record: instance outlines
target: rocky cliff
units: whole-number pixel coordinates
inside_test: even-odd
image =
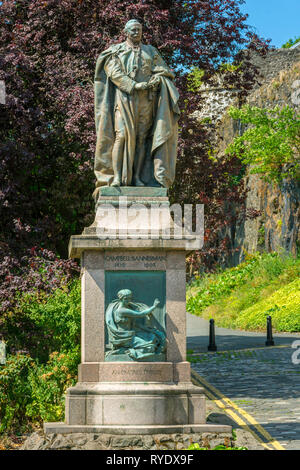
[[[261,214],[253,219],[248,219],[239,225],[229,228],[226,234],[230,239],[232,248],[237,250],[232,256],[229,264],[238,264],[243,258],[244,249],[249,253],[262,250],[273,251],[286,251],[296,255],[300,245],[300,224],[299,220],[300,204],[300,182],[295,180],[285,180],[279,185],[265,182],[257,175],[252,175],[248,170],[244,182],[248,190],[246,201],[246,210],[254,209]],[[260,85],[256,87],[248,97],[248,103],[253,106],[264,107],[271,107],[288,105],[298,109],[300,104],[300,47],[292,50],[280,49],[269,53],[265,59],[256,56],[252,58],[260,70],[261,76]],[[218,122],[218,135],[217,154],[221,157],[225,149],[235,136],[241,134],[243,130],[237,121],[233,121],[226,112],[229,105],[238,103],[238,90],[223,90],[219,89],[205,89],[207,100],[200,117],[203,118],[208,117]]]

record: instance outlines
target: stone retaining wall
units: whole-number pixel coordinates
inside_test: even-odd
[[[231,433],[174,434],[134,435],[122,435],[100,434],[87,433],[57,434],[50,434],[46,436],[41,430],[30,435],[22,446],[21,450],[181,450],[186,449],[193,443],[199,443],[201,447],[213,448],[218,445],[224,445],[232,448],[235,444]]]

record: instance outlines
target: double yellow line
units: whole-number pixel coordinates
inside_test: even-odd
[[[217,389],[209,383],[201,376],[192,369],[192,378],[197,384],[202,386],[205,390],[206,395],[210,399],[236,422],[240,426],[252,434],[260,443],[264,447],[269,450],[285,450],[282,445],[271,436],[254,418],[224,395]],[[250,429],[250,425],[255,429]]]

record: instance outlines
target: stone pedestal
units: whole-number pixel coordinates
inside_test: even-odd
[[[66,392],[66,423],[45,423],[44,428],[46,433],[97,432],[132,434],[186,432],[209,432],[213,426],[215,431],[230,432],[230,426],[206,425],[205,414],[205,397],[202,388],[191,384],[190,365],[186,360],[186,273],[185,260],[187,248],[185,239],[163,238],[162,233],[168,225],[172,225],[172,220],[165,217],[157,228],[159,236],[155,238],[134,238],[134,220],[124,224],[124,219],[115,222],[120,214],[119,197],[124,196],[131,198],[129,205],[138,202],[149,210],[150,205],[163,203],[163,210],[169,205],[164,188],[104,188],[100,194],[97,207],[95,222],[80,235],[71,237],[69,248],[69,257],[81,257],[82,308],[81,357],[78,383]],[[106,354],[108,342],[105,319],[105,314],[108,304],[116,298],[116,293],[122,289],[131,289],[136,300],[151,306],[155,297],[161,299],[155,315],[156,326],[166,333],[166,348],[163,354],[154,356],[151,360],[134,361],[129,357],[107,358]],[[107,209],[115,223],[110,223],[106,213],[106,227],[112,236],[99,235],[104,223],[103,214],[104,204],[108,204]],[[119,230],[116,234],[112,233],[117,223]],[[143,217],[147,217],[147,212],[143,211]]]

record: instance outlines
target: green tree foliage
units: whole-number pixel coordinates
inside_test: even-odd
[[[290,48],[296,44],[300,42],[300,37],[294,37],[294,39],[291,39],[291,38],[285,43],[280,47],[284,48]]]
[[[34,245],[45,247],[64,257],[67,253],[67,240],[70,234],[79,232],[92,221],[94,204],[92,198],[94,184],[93,163],[96,139],[94,119],[93,78],[97,56],[110,45],[124,40],[123,27],[130,18],[136,18],[144,24],[144,42],[156,46],[166,61],[175,71],[181,102],[180,134],[178,152],[177,177],[170,195],[178,202],[205,202],[208,197],[206,224],[212,227],[207,238],[211,238],[211,246],[215,245],[213,238],[228,216],[228,211],[220,209],[220,201],[232,201],[238,192],[238,188],[230,188],[225,174],[237,172],[240,161],[212,162],[207,155],[211,139],[206,130],[194,117],[194,111],[202,107],[200,94],[188,88],[188,75],[192,68],[204,70],[207,78],[213,75],[221,62],[235,61],[242,64],[242,73],[226,73],[227,83],[233,83],[245,95],[256,81],[257,69],[250,59],[253,51],[264,54],[268,48],[266,42],[258,37],[247,24],[247,16],[240,9],[241,0],[135,0],[87,0],[83,1],[65,0],[2,0],[0,11],[0,79],[6,83],[6,103],[0,105],[0,218],[2,222],[0,229],[0,258],[9,252],[23,256],[23,250]]]
[[[281,108],[277,106],[271,109],[254,107],[249,105],[245,105],[240,108],[234,107],[230,107],[229,114],[233,119],[238,120],[246,127],[245,133],[235,138],[226,150],[226,154],[237,156],[243,163],[251,166],[251,173],[255,173],[259,174],[268,181],[273,181],[280,182],[283,178],[299,176],[300,127],[299,116],[294,109],[289,106]]]

